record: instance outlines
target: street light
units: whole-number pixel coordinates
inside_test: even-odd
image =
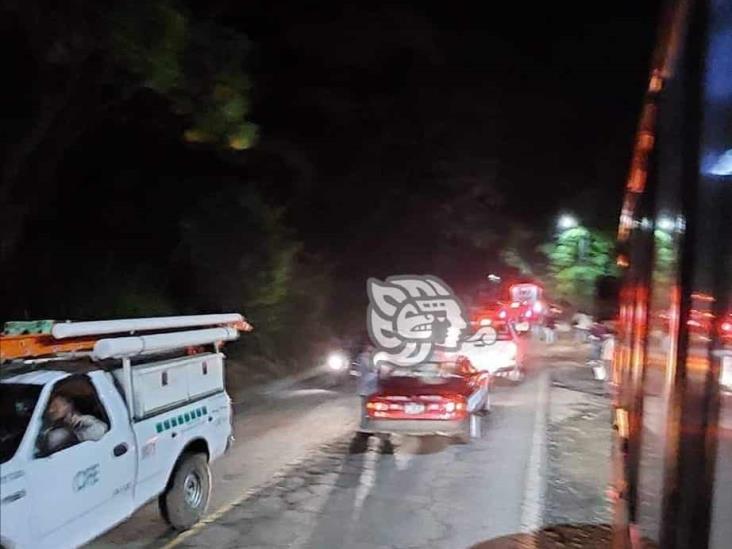
[[[675,227],[675,221],[668,217],[662,216],[657,219],[656,224],[657,228],[663,231],[668,232],[672,232]]]
[[[566,230],[577,227],[579,224],[577,218],[572,215],[568,214],[564,214],[559,217],[558,223],[558,228],[561,230]]]
[[[559,231],[557,236],[560,240],[564,235],[565,231],[580,227],[579,220],[573,215],[565,213],[559,217],[557,224]],[[589,242],[587,231],[583,230],[579,235],[576,245],[577,245],[577,255],[579,264],[584,264],[587,254]]]

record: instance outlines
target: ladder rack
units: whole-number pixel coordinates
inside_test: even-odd
[[[73,338],[65,340],[58,340],[47,334],[26,334],[24,335],[0,335],[0,363],[10,360],[25,358],[25,359],[64,353],[73,353],[87,351],[91,351],[98,339],[88,337],[84,338]]]
[[[76,322],[56,322],[50,321],[6,323],[6,333],[0,334],[0,363],[16,359],[25,359],[50,356],[65,353],[89,352],[94,359],[116,358],[122,359],[140,355],[221,342],[237,339],[240,331],[252,331],[252,327],[241,314],[222,314],[196,315]],[[140,336],[135,334],[149,331],[159,332]],[[99,337],[116,334],[123,337]],[[193,330],[180,331],[184,328],[201,328]],[[40,330],[29,334],[29,330]]]

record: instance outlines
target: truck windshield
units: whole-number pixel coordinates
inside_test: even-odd
[[[32,415],[42,387],[38,385],[2,383],[0,387],[0,463],[4,463],[13,457],[22,439]]]

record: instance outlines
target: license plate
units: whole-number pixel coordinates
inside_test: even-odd
[[[528,331],[529,329],[529,324],[525,322],[521,322],[523,323],[518,323],[516,326],[516,330],[519,331]]]
[[[407,403],[404,408],[406,414],[418,414],[423,412],[424,410],[424,405],[419,403]]]

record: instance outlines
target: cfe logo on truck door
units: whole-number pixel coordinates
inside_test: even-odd
[[[72,487],[74,492],[78,492],[88,487],[95,485],[99,480],[99,464],[95,464],[79,471],[73,476]]]

